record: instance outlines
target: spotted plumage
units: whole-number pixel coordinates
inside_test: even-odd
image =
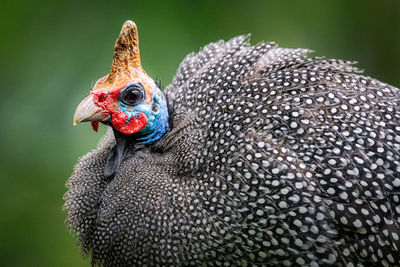
[[[250,45],[246,36],[239,36],[227,42],[221,41],[207,45],[199,53],[188,55],[182,62],[172,83],[163,90],[169,102],[169,128],[165,135],[151,146],[135,145],[132,153],[124,159],[114,177],[105,180],[104,169],[115,139],[110,130],[96,149],[81,158],[67,184],[69,190],[65,195],[68,225],[78,234],[78,241],[84,254],[91,254],[93,265],[116,266],[222,266],[291,266],[296,265],[319,266],[369,266],[373,265],[399,266],[400,204],[400,89],[359,74],[360,70],[347,61],[305,57],[309,50],[280,48],[275,43],[261,43],[255,46]]]

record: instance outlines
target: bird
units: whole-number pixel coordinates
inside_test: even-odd
[[[283,48],[272,42],[263,42],[252,46],[247,35],[208,44],[197,53],[191,53],[183,59],[171,84],[163,88],[142,69],[140,57],[138,31],[135,23],[128,20],[123,25],[115,44],[110,73],[97,81],[87,97],[78,105],[73,118],[74,125],[90,120],[94,131],[103,123],[108,130],[95,149],[81,157],[66,185],[67,191],[64,196],[67,226],[76,235],[83,254],[91,258],[92,266],[378,266],[400,266],[400,199],[400,89],[362,74],[353,61],[307,56],[312,50]]]

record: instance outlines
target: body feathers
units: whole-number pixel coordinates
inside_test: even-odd
[[[226,42],[221,41],[207,45],[197,54],[189,54],[181,64],[173,81],[164,91],[169,101],[170,129],[156,144],[141,147],[122,162],[119,170],[113,179],[105,179],[104,170],[110,151],[116,141],[110,131],[96,149],[81,158],[67,185],[69,190],[65,196],[69,225],[78,235],[78,239],[84,253],[91,255],[93,264],[106,266],[199,265],[308,265],[369,266],[379,264],[386,266],[399,266],[400,182],[400,90],[387,84],[358,74],[359,70],[346,61],[305,57],[309,50],[279,48],[273,43],[262,43],[250,47],[246,37],[242,36]]]

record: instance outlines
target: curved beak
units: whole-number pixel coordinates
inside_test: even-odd
[[[108,115],[104,110],[96,105],[95,106],[94,100],[94,96],[91,94],[82,101],[78,106],[75,112],[73,119],[73,124],[74,126],[81,122],[92,121],[92,122],[97,121],[103,121],[107,119]]]

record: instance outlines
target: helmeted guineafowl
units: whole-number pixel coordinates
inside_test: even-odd
[[[111,127],[96,149],[81,158],[67,184],[69,190],[65,195],[68,225],[76,233],[83,253],[91,255],[93,265],[116,266],[187,266],[191,265],[256,266],[285,265],[334,266],[399,266],[400,204],[400,90],[377,80],[357,74],[359,70],[347,61],[306,57],[310,50],[281,48],[272,43],[249,44],[247,36],[239,36],[227,42],[221,41],[207,45],[199,53],[188,55],[182,62],[172,83],[163,90],[142,70],[140,62],[137,30],[134,22],[126,21],[116,42],[111,72],[99,80],[89,95],[78,107],[73,122],[90,121],[96,130],[100,121]]]

